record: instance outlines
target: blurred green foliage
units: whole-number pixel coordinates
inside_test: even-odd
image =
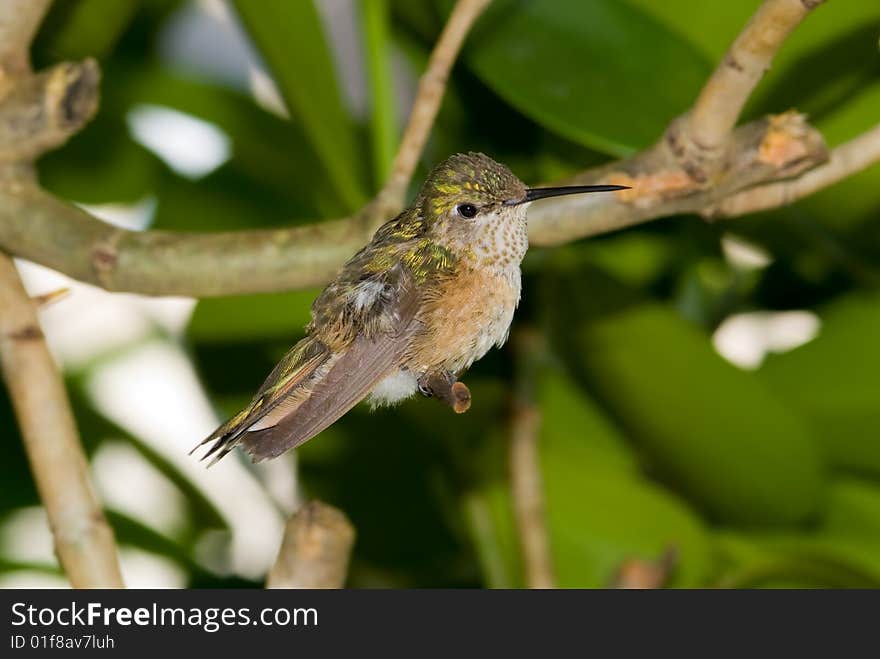
[[[560,586],[607,586],[623,561],[656,558],[669,546],[678,551],[673,586],[878,586],[880,581],[880,170],[877,166],[792,207],[710,226],[693,217],[672,218],[552,250],[532,250],[525,264],[524,298],[513,327],[538,328],[549,346],[528,371],[535,402],[541,413],[540,458],[553,560]],[[186,4],[175,0],[70,0],[56,3],[34,46],[37,65],[90,55],[99,57],[104,73],[101,112],[83,132],[39,164],[43,184],[61,196],[92,204],[155,197],[157,228],[208,231],[284,225],[332,217],[355,209],[380,185],[400,123],[386,54],[391,53],[419,74],[451,5],[441,0],[374,2],[355,23],[363,43],[380,53],[368,61],[366,117],[348,107],[326,26],[310,2],[238,0],[230,4],[276,83],[291,115],[285,120],[257,106],[246,88],[194,72],[159,54],[165,29]],[[526,181],[549,180],[648,145],[692,100],[705,77],[758,4],[758,0],[695,3],[682,0],[497,0],[471,36],[455,73],[419,174],[453,151],[481,149],[506,162]],[[429,400],[371,414],[358,408],[297,453],[304,492],[344,509],[358,529],[351,586],[521,586],[524,578],[510,499],[507,444],[517,354],[507,347],[478,362],[467,378],[476,401],[470,413],[458,418]],[[880,4],[837,1],[821,8],[793,35],[748,107],[749,117],[795,107],[807,112],[832,145],[872,127],[880,114]],[[222,415],[250,397],[281,353],[301,335],[315,290],[202,301],[190,321],[185,344]],[[185,495],[187,525],[176,537],[166,537],[138,520],[111,512],[119,542],[164,556],[186,571],[191,586],[258,585],[217,575],[199,561],[196,545],[202,534],[225,526],[212,504],[172,464],[94,410],[79,372],[68,381],[88,451],[110,438],[127,441]],[[126,121],[130,109],[143,104],[166,106],[213,123],[232,139],[230,159],[198,180],[183,178],[131,137]],[[741,311],[809,309],[821,319],[819,337],[748,372],[728,362],[713,348],[712,335],[723,320]],[[1,516],[38,503],[6,400],[0,398],[0,425],[8,435]],[[770,254],[769,266],[746,269],[725,257],[721,239],[732,233]],[[19,569],[21,564],[0,560],[0,571]]]

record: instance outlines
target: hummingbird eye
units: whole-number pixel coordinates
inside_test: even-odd
[[[457,213],[462,217],[467,219],[471,219],[475,217],[478,211],[477,207],[472,204],[464,203],[466,204],[459,204],[456,208]]]

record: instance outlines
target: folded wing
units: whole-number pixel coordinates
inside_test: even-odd
[[[231,419],[200,444],[215,442],[202,459],[213,455],[212,465],[238,444],[256,461],[275,457],[317,435],[358,403],[385,377],[398,368],[419,326],[416,316],[419,305],[418,291],[405,269],[397,265],[383,277],[392,293],[376,313],[382,313],[384,322],[369,324],[383,329],[369,334],[360,332],[344,349],[332,352],[317,337],[308,337],[295,346],[268,378],[250,406]]]

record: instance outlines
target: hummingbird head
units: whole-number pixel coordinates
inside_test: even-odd
[[[427,178],[416,201],[426,222],[428,231],[432,239],[459,254],[472,256],[474,260],[486,265],[507,266],[521,262],[528,246],[526,216],[526,210],[530,202],[547,197],[578,193],[624,189],[625,186],[600,185],[551,188],[529,188],[504,165],[481,153],[470,152],[451,156],[437,166]]]

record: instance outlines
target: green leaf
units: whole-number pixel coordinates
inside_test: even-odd
[[[483,574],[484,586],[490,588],[510,588],[523,587],[524,583],[517,533],[513,516],[509,484],[505,482],[493,481],[481,489],[468,492],[462,500],[463,514],[473,542]]]
[[[867,473],[880,474],[880,443],[877,438],[880,425],[880,346],[877,339],[880,322],[880,296],[873,294],[853,294],[843,297],[819,312],[822,324],[819,336],[811,342],[785,354],[771,356],[757,375],[778,395],[808,420],[828,460],[836,466]]]
[[[623,0],[624,3],[638,9],[664,25],[670,32],[687,41],[704,53],[708,61],[717,62],[740,32],[754,11],[760,5],[762,0],[740,0],[733,2],[693,2],[693,0],[665,0],[661,3],[654,0]]]
[[[708,337],[669,308],[643,299],[601,272],[577,266],[576,260],[562,277],[548,277],[544,291],[555,338],[570,365],[627,434],[642,449],[645,462],[696,505],[723,521],[746,524],[790,524],[811,518],[824,494],[824,483],[818,447],[803,420],[774,395],[756,374],[739,370],[716,354]],[[574,252],[563,249],[560,258]]]
[[[877,48],[877,35],[880,30],[880,5],[872,2],[839,2],[819,7],[789,36],[748,104],[745,117],[781,112],[792,107],[807,113],[832,145],[852,137],[876,123],[876,86],[880,80],[880,55]],[[700,50],[713,63],[717,63],[761,4],[760,0],[742,0],[738,2],[694,2],[690,0],[624,0],[630,5],[649,15]],[[845,115],[849,118],[842,122],[838,115]],[[864,113],[857,110],[857,106],[864,106]]]
[[[821,527],[823,532],[832,535],[880,539],[880,485],[874,482],[842,477],[833,482],[830,488],[828,504]]]
[[[546,499],[545,506],[554,566],[559,585],[563,587],[607,587],[623,562],[635,558],[655,561],[667,548],[674,547],[680,558],[672,585],[693,587],[703,583],[710,567],[709,549],[701,521],[683,502],[656,485],[627,470],[584,460],[581,451],[572,450],[574,438],[587,439],[573,424],[571,438],[565,442],[542,433],[540,446],[542,474]]]
[[[365,199],[361,162],[363,158],[356,131],[339,94],[336,72],[322,24],[312,1],[271,0],[264,2],[236,0],[234,4],[249,33],[273,74],[288,108],[294,116],[303,122],[306,134],[310,137],[328,175],[350,210],[358,208]]]
[[[38,36],[35,49],[53,62],[69,59],[81,59],[88,56],[101,58],[108,55],[131,22],[140,5],[139,0],[130,0],[122,3],[117,0],[68,0],[63,2],[54,3]]]
[[[448,12],[452,5],[450,1],[442,2],[412,2],[412,0],[389,0],[396,28],[395,32],[399,33],[405,31],[412,35],[426,47],[434,43],[444,25],[443,18],[443,11]]]
[[[617,233],[590,242],[587,257],[590,261],[629,285],[636,287],[646,286],[657,279],[671,263],[675,263],[673,251],[676,247],[676,243],[663,236],[644,232]]]
[[[598,320],[582,328],[580,365],[612,411],[646,451],[683,491],[720,518],[731,522],[784,524],[801,521],[814,513],[823,488],[818,451],[803,422],[768,391],[756,375],[738,370],[715,353],[707,338],[665,307],[645,304]]]
[[[80,133],[74,136],[62,149],[48,153],[38,161],[41,185],[57,195],[83,203],[132,202],[143,198],[153,192],[164,166],[154,155],[132,140],[123,121],[118,116],[102,113]]]
[[[378,186],[385,182],[390,172],[398,141],[394,91],[391,65],[390,10],[388,0],[366,0],[361,6],[362,31],[364,36],[365,56],[371,103],[370,116],[370,133],[373,156],[374,181]]]
[[[819,523],[809,531],[796,534],[777,533],[743,534],[725,532],[715,535],[718,546],[730,564],[725,570],[724,585],[731,587],[749,587],[783,579],[798,578],[812,586],[853,587],[877,587],[880,582],[880,488],[875,482],[850,478],[838,478],[830,482],[827,500]]]
[[[156,555],[170,559],[184,568],[189,572],[203,576],[207,574],[195,561],[192,556],[192,548],[184,545],[146,525],[137,519],[118,511],[110,509],[105,512],[118,542],[123,545],[129,544]]]
[[[291,341],[300,336],[310,320],[311,304],[318,292],[314,288],[301,291],[242,296],[212,298],[199,301],[189,326],[188,333],[191,339],[202,342],[249,341],[269,338],[290,337]]]
[[[40,562],[18,561],[11,561],[4,558],[0,558],[0,573],[19,572],[32,572],[60,577],[64,579],[64,575],[56,562],[49,564]]]
[[[552,446],[554,453],[564,454],[575,464],[586,464],[611,470],[636,473],[639,465],[625,439],[606,416],[600,406],[569,376],[559,369],[543,368],[536,379],[536,404],[541,413],[540,444]]]
[[[733,535],[753,544],[761,551],[760,558],[744,564],[727,575],[723,583],[727,587],[753,587],[782,580],[806,581],[814,586],[825,587],[874,588],[880,587],[880,543],[875,539],[837,537],[824,534],[801,534],[768,533]]]
[[[3,495],[0,499],[0,517],[15,508],[39,504],[39,500],[29,463],[18,428],[16,419],[6,389],[0,391],[0,427],[3,431],[7,446],[4,458],[0,464],[0,480],[3,484]]]
[[[623,562],[634,558],[657,559],[668,547],[675,547],[681,559],[671,584],[694,587],[704,582],[709,568],[710,557],[701,522],[679,499],[641,477],[628,447],[599,409],[571,380],[556,368],[542,368],[534,383],[541,420],[538,442],[545,511],[554,569],[559,587],[607,587]],[[520,542],[514,516],[509,475],[497,475],[497,464],[506,462],[509,439],[506,432],[496,432],[495,451],[487,461],[494,476],[466,495],[462,508],[488,587],[521,587],[524,581]]]
[[[442,441],[459,442],[476,462],[473,447],[485,438],[486,418],[483,414],[457,416],[433,400],[411,400],[392,410],[367,411],[366,406],[359,406],[297,452],[301,481],[306,491],[341,508],[352,520],[358,535],[353,562],[360,572],[386,570],[400,577],[392,583],[405,586],[468,585],[472,587],[481,584],[477,564],[465,529],[451,528],[452,524],[461,524],[461,488],[451,489],[454,484],[449,477],[449,459]],[[495,397],[483,388],[471,387],[476,400],[478,395],[484,409],[496,410]],[[444,423],[425,423],[425,415],[435,410]],[[484,461],[468,466],[480,470],[492,468]],[[354,585],[368,585],[370,581],[359,581]]]
[[[555,572],[561,587],[608,587],[622,563],[631,559],[656,560],[671,546],[675,549],[679,559],[672,584],[679,586],[696,586],[702,584],[709,568],[709,552],[702,522],[684,503],[640,474],[636,458],[626,441],[602,410],[579,385],[557,368],[542,368],[536,378],[536,402],[541,415],[539,442],[541,475],[545,494],[545,507]]]
[[[151,229],[170,229],[176,231],[192,231],[213,232],[275,227],[287,227],[297,222],[290,218],[298,217],[303,218],[314,212],[308,200],[296,201],[256,179],[244,175],[236,163],[229,162],[200,180],[192,182],[164,168],[155,188],[158,201]]]
[[[616,155],[624,155],[655,142],[669,121],[686,110],[711,69],[706,58],[695,48],[641,10],[614,0],[560,0],[537,2],[503,0],[492,4],[469,40],[466,60],[483,82],[520,111],[546,127],[580,144]]]
[[[163,68],[128,63],[107,68],[106,75],[108,89],[102,111],[124,116],[136,104],[149,104],[168,107],[212,123],[226,133],[232,141],[232,157],[228,164],[240,177],[296,201],[306,214],[328,216],[343,214],[346,209],[323,174],[320,160],[300,124],[280,119],[257,106],[251,98],[230,89],[169,73]]]

